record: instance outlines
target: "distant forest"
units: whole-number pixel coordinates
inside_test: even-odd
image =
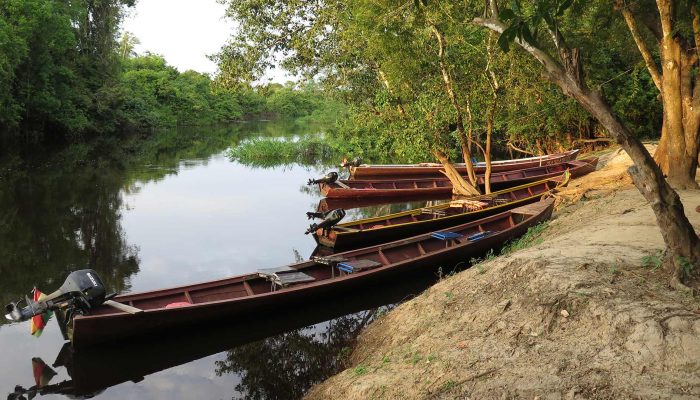
[[[152,128],[219,123],[247,119],[304,117],[310,120],[323,119],[328,107],[340,107],[324,100],[320,89],[312,84],[296,87],[292,82],[286,85],[272,84],[255,87],[248,85],[226,88],[208,75],[193,71],[180,72],[157,54],[137,55],[132,51],[139,40],[128,33],[120,34],[119,29],[125,10],[134,6],[135,0],[84,0],[70,1],[36,0],[7,0],[0,2],[0,141],[49,139],[73,142],[96,136],[148,130]]]

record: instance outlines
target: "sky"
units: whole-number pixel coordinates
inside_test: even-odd
[[[122,30],[131,33],[139,39],[140,43],[134,50],[141,55],[147,51],[164,56],[167,62],[182,72],[190,69],[200,72],[214,74],[217,69],[216,64],[207,59],[207,55],[217,53],[235,31],[235,23],[224,17],[226,7],[215,0],[138,0],[135,7],[131,9],[122,24]],[[272,81],[282,83],[289,79],[283,71],[277,69],[269,72],[262,81]]]

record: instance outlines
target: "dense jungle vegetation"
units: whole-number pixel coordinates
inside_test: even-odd
[[[198,125],[262,118],[305,118],[314,122],[328,119],[329,109],[338,110],[339,104],[325,100],[319,87],[311,83],[302,86],[270,84],[254,88],[248,85],[230,89],[217,84],[216,79],[195,71],[180,72],[156,54],[135,55],[133,49],[138,39],[127,33],[120,34],[119,26],[126,10],[134,6],[135,0],[58,1],[48,0],[9,0],[0,3],[0,138],[4,142],[17,139],[44,139],[74,142],[94,137],[173,126]]]

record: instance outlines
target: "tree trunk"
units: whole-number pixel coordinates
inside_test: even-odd
[[[667,153],[668,163],[667,180],[673,186],[679,188],[697,188],[695,181],[695,170],[697,162],[697,152],[689,157],[688,153],[694,146],[686,141],[686,128],[693,129],[693,114],[687,115],[681,94],[691,89],[683,87],[690,84],[682,79],[686,75],[683,70],[687,68],[683,63],[687,57],[682,56],[680,42],[669,32],[665,33],[661,45],[663,79],[662,84],[662,94],[665,136],[667,141]],[[696,140],[693,136],[697,136],[697,127],[695,134],[688,132],[689,139]],[[659,4],[664,3],[664,0],[659,0]]]
[[[658,146],[654,153],[653,158],[664,174],[667,174],[669,169],[668,150],[667,137],[666,133],[665,124],[662,124],[662,131]]]
[[[471,111],[470,102],[468,98],[466,102],[467,126],[466,135],[459,134],[462,156],[467,169],[468,178],[474,187],[477,185],[477,178],[472,159],[471,154],[473,139],[473,117]]]
[[[445,89],[452,105],[457,115],[456,122],[456,126],[460,140],[464,160],[468,174],[468,178],[473,186],[476,187],[476,175],[473,168],[473,164],[471,160],[471,126],[470,129],[470,135],[468,139],[464,128],[462,111],[455,92],[452,80],[444,60],[445,56],[446,45],[444,36],[437,26],[432,23],[431,29],[438,42],[438,60],[442,77],[445,85]],[[471,124],[471,111],[469,110],[468,109]],[[465,142],[464,138],[467,138]]]
[[[698,131],[700,124],[700,91],[692,72],[698,65],[698,52],[681,39],[676,31],[678,22],[674,20],[674,0],[657,0],[660,26],[656,31],[660,32],[659,48],[661,56],[661,72],[657,67],[651,52],[637,29],[636,22],[628,5],[619,0],[615,6],[620,7],[623,16],[656,86],[659,90],[663,108],[663,123],[661,137],[654,158],[672,186],[679,188],[698,188],[695,178],[698,161],[698,142],[700,138]],[[700,45],[700,22],[696,4],[691,4],[691,12],[695,46]]]
[[[477,188],[466,181],[450,162],[446,154],[438,150],[434,150],[433,153],[441,163],[445,169],[442,173],[449,179],[453,186],[453,194],[461,196],[472,196],[481,194]]]

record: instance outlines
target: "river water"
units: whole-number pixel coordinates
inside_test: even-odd
[[[36,286],[46,293],[56,289],[71,269],[95,268],[110,289],[122,293],[148,290],[221,278],[307,259],[316,246],[312,238],[303,234],[309,223],[304,212],[315,210],[321,197],[316,189],[305,186],[306,179],[326,174],[326,166],[281,165],[267,168],[248,167],[228,159],[226,150],[249,138],[274,137],[288,140],[303,135],[319,133],[317,128],[278,123],[252,123],[224,127],[171,130],[124,142],[98,141],[90,146],[73,146],[51,155],[37,155],[38,151],[6,151],[0,159],[0,295],[1,304],[18,299]],[[358,301],[340,301],[290,315],[262,316],[257,320],[214,323],[195,332],[169,332],[147,343],[122,343],[112,348],[90,350],[90,354],[72,354],[53,319],[39,338],[29,335],[29,323],[0,323],[0,394],[12,398],[92,396],[107,399],[249,398],[270,399],[298,398],[313,384],[336,371],[356,334],[383,309],[375,307],[391,304],[424,289],[428,281],[407,282],[382,295],[358,296]],[[403,208],[409,205],[352,210],[350,219]]]

